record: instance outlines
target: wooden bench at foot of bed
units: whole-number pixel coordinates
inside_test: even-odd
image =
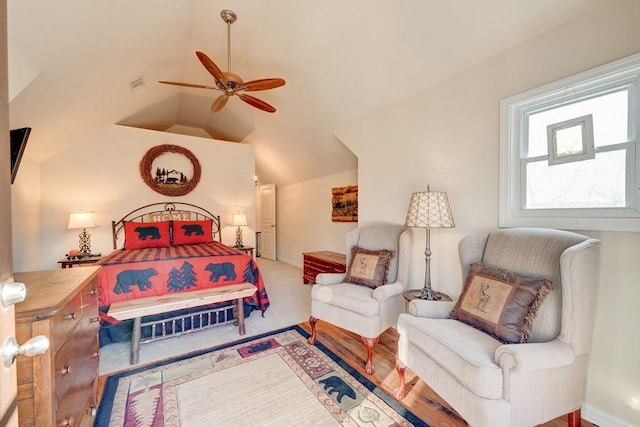
[[[177,293],[116,302],[111,305],[108,311],[108,315],[120,321],[134,319],[132,334],[130,364],[137,364],[139,360],[139,352],[141,341],[142,317],[202,306],[215,303],[230,301],[234,302],[233,312],[235,320],[230,320],[237,323],[240,335],[245,335],[243,299],[252,295],[258,290],[252,283],[244,283],[221,286],[202,290],[181,293]],[[229,322],[221,322],[217,325]]]

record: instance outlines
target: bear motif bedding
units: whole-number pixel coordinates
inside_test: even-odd
[[[121,339],[103,334],[103,330],[119,323],[116,319],[110,318],[107,314],[110,305],[114,302],[152,296],[159,296],[171,293],[198,290],[219,286],[244,282],[249,282],[257,287],[257,293],[244,299],[244,309],[246,316],[254,310],[260,310],[263,314],[270,304],[261,274],[254,259],[248,255],[216,241],[208,243],[136,249],[125,249],[117,250],[101,259],[99,263],[103,267],[99,273],[100,294],[99,299],[101,323],[101,345],[111,342],[121,341],[127,337]]]

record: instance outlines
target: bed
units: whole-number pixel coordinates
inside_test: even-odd
[[[199,206],[187,203],[162,202],[146,205],[130,212],[117,221],[112,221],[113,251],[98,262],[103,268],[99,272],[100,345],[131,340],[132,321],[118,321],[108,315],[109,306],[118,301],[200,290],[218,286],[248,282],[257,287],[257,293],[244,299],[243,310],[245,318],[258,309],[263,315],[270,304],[259,268],[252,257],[221,242],[220,217]],[[142,338],[144,342],[221,325],[235,321],[232,306],[228,303],[220,303],[193,309],[170,312],[143,318]]]

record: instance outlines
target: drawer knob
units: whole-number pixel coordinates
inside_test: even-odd
[[[99,322],[100,318],[98,316],[90,318],[90,322],[92,323]]]
[[[92,296],[97,295],[98,291],[98,290],[94,288],[95,289],[90,289],[88,293],[88,294]]]
[[[60,373],[62,376],[69,375],[73,373],[73,368],[69,365],[65,365],[60,371]]]
[[[77,320],[77,314],[74,312],[67,314],[64,318],[67,320]]]
[[[99,356],[99,352],[94,352],[92,353],[91,353],[89,357],[92,359],[98,358]]]
[[[65,417],[62,421],[60,425],[63,427],[70,427],[74,425],[75,424],[73,416],[68,416],[70,417]]]

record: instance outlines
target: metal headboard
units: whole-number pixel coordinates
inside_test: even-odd
[[[203,208],[193,204],[180,202],[160,202],[143,206],[132,211],[123,216],[119,221],[112,221],[113,248],[117,250],[117,243],[119,236],[123,233],[125,221],[146,223],[151,216],[160,215],[165,220],[181,220],[183,214],[190,214],[190,220],[212,220],[212,240],[221,242],[221,234],[220,217]]]

